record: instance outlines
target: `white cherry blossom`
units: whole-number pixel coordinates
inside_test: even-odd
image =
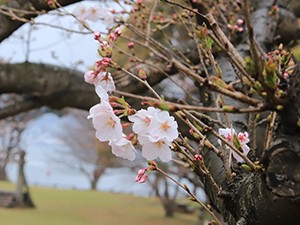
[[[87,83],[94,84],[97,76],[96,76],[94,71],[90,70],[90,71],[85,72],[84,77],[85,82]]]
[[[112,77],[110,72],[100,72],[97,77],[98,77],[98,79],[96,83],[95,82],[95,86],[96,86],[100,85],[106,92],[110,93],[116,90],[114,81]]]
[[[220,135],[221,135],[229,142],[231,142],[233,138],[234,133],[236,133],[234,129],[232,128],[224,128],[226,129],[220,128],[218,131]],[[218,140],[219,144],[221,144],[221,140]]]
[[[113,109],[111,105],[107,101],[103,101],[99,104],[97,104],[90,108],[89,113],[88,119],[93,118],[97,113],[102,112],[106,112],[113,113]]]
[[[228,142],[232,143],[234,135],[237,135],[239,141],[241,145],[241,147],[243,154],[247,156],[250,150],[249,146],[246,144],[249,142],[248,133],[246,132],[241,132],[237,134],[233,128],[224,128],[226,129],[220,128],[219,130],[219,134],[223,136]],[[226,144],[226,150],[227,148],[230,152],[230,160],[229,160],[231,163],[231,155],[239,162],[244,162],[244,160],[234,151],[229,147]],[[221,140],[218,140],[219,144],[222,145],[221,142]]]
[[[107,141],[115,139],[119,140],[121,139],[123,135],[122,131],[122,127],[120,119],[115,115],[112,108],[108,102],[104,101],[101,102],[101,103],[94,106],[90,109],[90,113],[88,117],[92,119],[92,121],[93,125],[96,130],[96,137],[101,141]]]
[[[88,12],[87,8],[82,4],[78,4],[73,11],[73,13],[77,18],[78,19],[82,21],[86,19],[87,12]]]
[[[101,101],[105,101],[108,102],[109,100],[109,96],[107,92],[101,85],[97,85],[96,87],[95,85],[95,90],[97,94],[101,100]]]
[[[159,137],[167,139],[167,140],[172,141],[178,137],[178,127],[177,123],[174,118],[174,117],[169,115],[169,112],[165,111],[158,111],[153,117],[149,126],[149,134],[155,136],[159,136]]]
[[[120,157],[128,160],[133,161],[136,157],[135,153],[136,151],[131,141],[130,141],[124,137],[123,138],[119,140],[115,140],[115,139],[110,141],[109,144],[112,148],[112,153],[118,157]]]
[[[129,116],[128,117],[129,121],[133,122],[133,126],[132,128],[135,133],[141,135],[148,133],[148,130],[152,117],[149,113],[149,111],[144,109],[140,109],[136,114]]]
[[[167,162],[171,160],[172,160],[172,152],[170,148],[171,144],[171,142],[165,139],[161,138],[155,138],[151,136],[141,135],[138,137],[139,141],[142,145],[142,155],[145,159],[149,160],[153,160],[159,157],[163,162]]]

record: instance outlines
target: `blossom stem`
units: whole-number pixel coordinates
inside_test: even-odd
[[[143,80],[134,74],[127,70],[121,67],[120,68],[121,70],[132,77],[145,85],[152,93],[155,97],[161,101],[163,100],[161,98],[158,94],[149,84],[146,80]]]
[[[203,112],[219,112],[234,113],[232,114],[238,113],[242,113],[259,112],[263,111],[263,106],[244,108],[236,108],[232,111],[229,112],[221,108],[213,107],[206,107],[190,105],[186,105],[175,103],[168,101],[164,101],[165,104],[172,106],[171,108],[182,110],[186,109],[187,110],[191,110]],[[113,92],[124,96],[142,100],[156,102],[160,102],[160,100],[146,96],[143,96],[130,93],[118,90],[116,90]]]
[[[217,224],[221,225],[221,223],[217,217],[211,209],[210,209],[194,195],[186,185],[183,185],[176,180],[165,172],[156,166],[155,169],[157,171],[172,181],[177,185],[187,192],[191,197],[193,201],[197,202],[200,205],[213,217]]]
[[[183,116],[179,113],[176,113],[177,116],[190,127],[195,131],[198,136],[199,134],[199,138],[202,139],[204,138],[204,135],[191,123],[188,119],[181,117]],[[218,155],[220,154],[220,151],[212,144],[207,140],[206,144],[208,148],[212,150]]]

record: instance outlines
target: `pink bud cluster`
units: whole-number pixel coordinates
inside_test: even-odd
[[[148,168],[142,168],[144,169],[140,169],[138,172],[138,174],[135,179],[135,182],[144,183],[146,182],[148,177],[148,173],[146,172],[148,172]]]
[[[242,19],[238,19],[235,23],[231,24],[227,24],[227,28],[231,30],[232,31],[239,32],[243,32],[244,30],[243,26],[244,22]]]
[[[112,54],[112,45],[117,39],[121,34],[121,30],[118,26],[109,36],[109,42],[105,41],[102,37],[100,32],[96,31],[95,33],[94,31],[94,39],[98,41],[100,43],[100,47],[98,51],[102,59],[97,61],[94,66],[94,69],[90,71],[87,71],[84,76],[86,82],[92,84],[96,86],[100,83],[98,82],[107,83],[104,85],[108,87],[109,88],[104,91],[108,92],[114,91],[115,87],[114,83],[111,76],[109,72],[106,72],[108,67],[110,67],[112,64],[111,58]],[[106,94],[103,91],[102,96]]]
[[[195,156],[194,154],[194,159],[193,160],[195,161],[199,161],[203,160],[203,159],[202,155],[196,154]]]

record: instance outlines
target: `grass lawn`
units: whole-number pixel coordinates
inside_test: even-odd
[[[61,190],[36,187],[31,187],[31,194],[37,209],[6,209],[0,208],[0,224],[7,225],[196,225],[196,215],[176,214],[173,219],[164,218],[164,212],[158,200],[154,198],[142,198],[129,195],[75,190]],[[11,184],[0,182],[0,190],[6,190],[14,188]]]

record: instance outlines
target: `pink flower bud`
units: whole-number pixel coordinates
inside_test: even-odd
[[[245,22],[241,19],[238,19],[237,22],[238,25],[241,25]]]
[[[124,129],[130,125],[129,123],[125,123],[123,124],[122,125],[123,130]]]
[[[138,174],[135,179],[135,182],[139,182],[141,180],[142,176],[141,174]]]
[[[103,41],[103,40],[101,36],[101,33],[97,31],[95,31],[94,34],[94,39],[100,42],[101,44]]]
[[[144,175],[147,170],[147,168],[143,168],[143,169],[138,170],[138,175]]]
[[[132,140],[132,138],[136,135],[134,133],[130,133],[130,134],[126,136],[127,141],[128,140]]]
[[[145,183],[147,181],[148,175],[147,173],[146,175],[145,175],[140,179],[139,183]]]
[[[112,107],[117,107],[119,105],[115,102],[109,102]]]
[[[284,72],[283,77],[286,79],[288,79],[289,75],[287,72]]]
[[[202,155],[200,155],[196,154],[194,157],[194,161],[198,161],[203,160],[203,159]]]
[[[127,44],[128,48],[133,48],[135,44],[133,43],[135,42],[128,42]]]

